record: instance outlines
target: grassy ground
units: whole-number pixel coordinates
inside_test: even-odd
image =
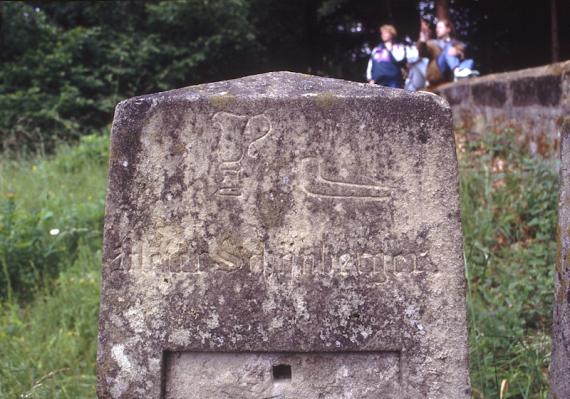
[[[553,275],[556,252],[556,211],[558,191],[558,176],[555,163],[534,159],[515,145],[510,134],[490,138],[485,142],[465,143],[462,136],[458,136],[461,171],[461,204],[465,241],[466,271],[468,278],[468,302],[470,342],[471,381],[475,398],[546,398],[548,393],[548,373],[553,293]]]
[[[0,291],[0,398],[94,398],[96,339],[101,239],[104,203],[108,139],[104,137],[91,136],[86,138],[76,147],[61,146],[56,156],[6,160],[0,162]]]
[[[94,382],[101,237],[104,200],[107,138],[91,136],[75,147],[60,147],[57,156],[0,161],[0,378],[0,398],[95,398]],[[466,144],[463,136],[458,135],[461,170],[461,201],[465,240],[471,358],[471,381],[475,398],[547,398],[547,371],[550,354],[550,329],[553,290],[552,275],[555,253],[556,204],[558,189],[557,174],[551,164],[533,159],[514,146],[508,134],[489,141]]]

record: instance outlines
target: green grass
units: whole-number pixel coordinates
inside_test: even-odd
[[[546,398],[548,394],[548,368],[550,356],[550,338],[553,296],[553,275],[556,252],[556,211],[558,191],[558,176],[555,163],[533,158],[515,145],[510,134],[489,137],[485,142],[471,143],[460,152],[461,166],[461,207],[465,239],[466,271],[468,275],[468,309],[470,322],[471,380],[475,398],[499,398],[502,380],[506,380],[510,386],[503,398]]]
[[[39,292],[31,305],[24,306],[9,303],[0,308],[0,352],[2,356],[0,362],[0,398],[95,398],[95,368],[97,319],[99,292],[99,278],[100,252],[92,250],[81,242],[78,257],[72,266],[60,275],[55,286],[48,291]]]
[[[12,159],[0,161],[0,298],[10,298],[15,295],[19,299],[30,298],[37,289],[73,263],[81,239],[94,250],[100,248],[104,203],[108,140],[107,136],[85,136],[77,147],[60,146],[55,157],[38,157],[30,159]]]
[[[100,267],[108,140],[107,136],[86,136],[78,146],[60,146],[55,156],[38,156],[33,158],[5,159],[0,162],[0,240],[0,295],[3,299],[0,303],[0,398],[94,398],[96,339]]]
[[[90,136],[74,147],[61,146],[55,156],[0,161],[0,297],[0,398],[95,398],[95,366],[100,257],[105,186],[107,138]],[[546,398],[548,393],[547,371],[550,357],[550,334],[553,294],[553,268],[556,251],[556,208],[559,178],[552,164],[529,156],[514,145],[512,136],[504,135],[460,147],[462,217],[464,225],[469,319],[471,381],[475,398],[499,398],[502,380],[508,381],[509,388],[502,398]],[[58,235],[49,233],[58,228]]]

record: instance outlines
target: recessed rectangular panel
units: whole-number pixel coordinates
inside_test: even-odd
[[[166,359],[165,399],[248,399],[252,398],[293,399],[337,399],[356,398],[360,399],[375,398],[401,398],[402,371],[399,351],[385,352],[307,353],[200,353],[196,352],[168,353]]]

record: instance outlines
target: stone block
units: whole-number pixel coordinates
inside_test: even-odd
[[[461,105],[464,102],[470,101],[469,100],[471,88],[469,84],[465,83],[458,83],[456,84],[447,86],[441,90],[441,94],[445,97],[451,106]]]
[[[517,79],[510,82],[512,94],[512,102],[513,106],[531,106],[535,105],[546,106],[557,106],[560,102],[562,91],[561,75],[544,75],[540,76],[533,76]]]
[[[507,98],[507,84],[499,81],[487,81],[471,85],[472,98],[475,105],[495,108],[499,108],[505,105]]]
[[[276,72],[129,99],[117,105],[112,132],[108,194],[106,210],[98,356],[98,394],[100,398],[347,398],[469,398],[467,333],[462,241],[458,194],[458,174],[450,106],[437,96],[285,72]]]
[[[558,256],[555,273],[555,295],[553,321],[552,354],[550,369],[551,397],[555,399],[570,398],[570,118],[566,118],[562,126],[561,145],[560,155],[561,159],[560,172],[560,187],[558,217]]]

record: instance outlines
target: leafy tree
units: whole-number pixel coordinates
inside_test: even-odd
[[[258,48],[253,26],[248,22],[249,2],[244,0],[214,1],[191,0],[184,2],[131,2],[21,3],[2,3],[2,21],[10,21],[2,25],[3,63],[0,69],[2,80],[0,84],[0,147],[34,147],[41,143],[49,147],[59,140],[70,140],[109,124],[114,105],[122,98],[212,80],[231,78],[245,73]]]

